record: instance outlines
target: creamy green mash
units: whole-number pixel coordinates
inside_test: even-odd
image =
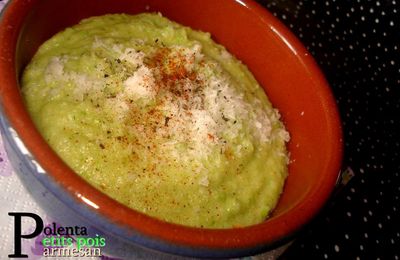
[[[276,110],[272,108],[265,94],[248,69],[222,46],[211,40],[210,34],[193,30],[166,19],[159,14],[141,14],[133,16],[122,14],[88,18],[77,25],[60,32],[42,45],[24,72],[22,80],[22,91],[28,108],[37,127],[51,146],[67,164],[90,183],[119,202],[139,211],[167,221],[191,226],[213,228],[227,228],[255,224],[264,221],[278,201],[287,173],[288,158],[285,143],[289,138]]]

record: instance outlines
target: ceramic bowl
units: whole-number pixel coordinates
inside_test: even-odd
[[[291,32],[266,10],[252,0],[226,0],[222,1],[204,0],[84,0],[14,0],[8,4],[2,14],[0,29],[0,61],[1,127],[10,159],[31,192],[54,215],[74,223],[86,223],[106,236],[110,248],[122,245],[128,251],[138,245],[143,247],[174,254],[199,257],[235,257],[255,254],[273,248],[289,239],[316,215],[330,196],[338,177],[342,153],[341,126],[334,98],[327,83],[312,57]],[[139,13],[145,11],[160,12],[165,16],[182,24],[211,33],[213,38],[246,64],[264,88],[274,106],[279,109],[291,137],[288,147],[291,159],[287,181],[281,198],[271,217],[263,223],[247,227],[218,230],[194,228],[163,222],[123,206],[91,186],[70,169],[52,150],[38,132],[28,114],[20,94],[19,76],[41,43],[62,29],[75,24],[87,17],[111,13]]]

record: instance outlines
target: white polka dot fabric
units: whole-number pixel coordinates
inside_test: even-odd
[[[336,97],[343,123],[345,143],[344,166],[348,166],[356,176],[332,200],[319,216],[304,230],[281,259],[400,259],[400,166],[400,49],[400,0],[330,0],[324,1],[260,0],[259,2],[267,8],[295,33],[317,60],[328,80]]]

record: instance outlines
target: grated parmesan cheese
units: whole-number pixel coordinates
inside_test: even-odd
[[[276,110],[269,117],[263,109],[258,100],[251,102],[245,100],[244,95],[231,86],[231,81],[217,66],[215,62],[209,60],[205,63],[205,57],[201,52],[201,44],[195,44],[191,47],[173,46],[159,50],[155,49],[150,55],[131,47],[127,48],[117,45],[113,45],[112,49],[118,56],[115,66],[122,66],[116,77],[112,78],[106,86],[114,85],[123,89],[105,99],[104,103],[108,110],[113,111],[115,119],[121,121],[131,120],[131,110],[135,107],[147,106],[157,102],[151,114],[143,111],[141,116],[137,116],[137,121],[133,122],[132,127],[140,139],[143,146],[156,142],[161,143],[160,149],[174,158],[187,162],[196,158],[200,162],[206,159],[217,146],[223,152],[227,150],[226,138],[233,140],[242,132],[252,134],[254,140],[266,143],[271,141],[272,131],[271,120],[279,120],[279,114]],[[73,72],[65,72],[62,58],[56,57],[51,59],[46,71],[46,81],[50,81],[56,78],[73,82],[75,86],[73,94],[76,100],[82,101],[87,94],[97,97],[104,95],[104,82],[91,78],[87,75]],[[290,135],[282,128],[277,132],[276,137],[288,141]],[[188,150],[184,153],[177,152],[176,146],[180,144],[186,144]],[[105,48],[106,44],[97,38],[92,46]],[[108,60],[104,58],[104,64],[98,65],[99,75],[107,66]],[[208,186],[207,174],[198,180],[201,185]],[[224,59],[230,59],[231,55],[223,49],[220,53]],[[241,154],[244,148],[241,144],[236,147],[236,153]],[[151,127],[156,131],[148,131]]]
[[[136,101],[139,99],[143,99],[148,101],[153,99],[156,93],[155,91],[154,78],[149,68],[143,65],[143,61],[142,64],[137,64],[141,66],[134,74],[124,81],[123,85],[124,87],[124,94],[130,99]]]
[[[53,78],[61,77],[63,74],[64,66],[60,58],[58,57],[53,57],[46,68],[45,75],[45,80],[47,83],[52,81],[55,79]]]

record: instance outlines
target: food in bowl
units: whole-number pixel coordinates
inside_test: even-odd
[[[218,228],[228,228],[252,225],[264,221],[274,208],[282,191],[287,173],[288,155],[285,144],[289,139],[289,135],[279,117],[278,111],[272,107],[264,92],[246,66],[210,38],[210,34],[190,29],[169,20],[158,14],[143,13],[135,16],[118,14],[88,18],[56,35],[42,45],[24,72],[22,80],[22,92],[28,109],[38,129],[50,145],[69,166],[94,186],[119,202],[144,213],[166,221],[195,227]]]

